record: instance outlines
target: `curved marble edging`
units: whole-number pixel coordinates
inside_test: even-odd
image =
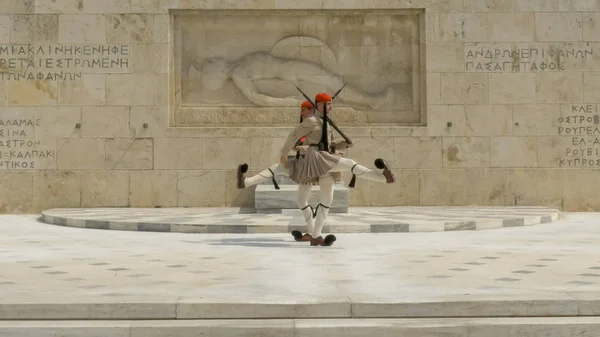
[[[239,208],[92,208],[90,209],[49,209],[41,213],[41,221],[50,224],[71,227],[95,229],[160,232],[201,233],[289,233],[293,230],[304,230],[305,226],[300,212],[296,210],[286,211],[282,214],[241,214]],[[349,213],[339,214],[330,213],[327,223],[322,230],[326,233],[348,233],[425,232],[479,230],[536,225],[559,219],[560,210],[542,207],[406,207],[359,207],[351,208]]]

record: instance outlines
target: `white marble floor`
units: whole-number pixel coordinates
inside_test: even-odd
[[[422,233],[339,234],[337,243],[331,247],[311,247],[306,243],[294,242],[289,234],[196,234],[114,231],[55,226],[38,222],[35,216],[4,215],[0,220],[0,318],[13,319],[34,315],[38,318],[59,317],[72,319],[76,316],[93,317],[145,315],[149,318],[172,317],[294,317],[387,317],[427,317],[435,314],[458,316],[503,316],[509,311],[522,315],[534,315],[544,312],[559,314],[600,313],[600,213],[566,214],[562,219],[538,226],[506,228],[488,231],[469,231]],[[43,309],[34,305],[51,304]],[[101,305],[113,305],[109,311]]]

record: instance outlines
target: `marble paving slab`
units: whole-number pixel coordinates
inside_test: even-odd
[[[300,210],[285,210],[280,214],[245,213],[238,208],[94,208],[90,209],[50,209],[42,212],[41,219],[45,223],[63,226],[95,229],[164,232],[216,233],[288,233],[294,230],[305,230],[305,221]],[[560,210],[548,208],[528,207],[497,207],[493,208],[453,207],[357,207],[348,209],[348,213],[330,213],[324,227],[325,232],[345,233],[384,232],[425,232],[479,230],[526,226],[546,223],[559,219]]]

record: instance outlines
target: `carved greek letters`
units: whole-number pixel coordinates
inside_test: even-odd
[[[566,65],[570,59],[586,59],[590,58],[594,55],[594,51],[591,46],[579,47],[567,47],[557,48],[549,45],[542,48],[511,48],[507,47],[499,48],[487,48],[474,45],[467,47],[465,54],[465,70],[468,72],[531,72],[562,71],[567,70]]]
[[[34,136],[34,129],[41,126],[40,119],[16,119],[2,118],[0,121],[0,170],[24,170],[44,168],[43,162],[51,161],[55,159],[55,150],[49,148],[39,140],[30,139]]]
[[[0,45],[0,69],[5,69],[5,72],[0,72],[0,80],[16,81],[21,80],[46,80],[50,81],[65,80],[74,80],[82,77],[82,73],[95,72],[127,72],[131,65],[131,59],[130,45],[46,45],[42,46],[28,45]]]
[[[570,111],[569,115],[559,117],[557,121],[559,136],[566,136],[568,140],[567,147],[562,150],[561,158],[558,159],[558,167],[577,167],[600,168],[600,106],[589,104],[587,105],[572,105]]]

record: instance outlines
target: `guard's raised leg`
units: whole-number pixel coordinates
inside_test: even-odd
[[[336,237],[333,235],[327,235],[324,239],[322,236],[322,230],[333,200],[334,190],[334,182],[331,176],[319,178],[319,183],[321,198],[320,204],[316,207],[315,214],[315,223],[313,233],[313,237],[310,241],[310,246],[331,246],[336,241]]]
[[[258,174],[248,178],[244,175],[248,170],[248,165],[244,163],[238,166],[237,173],[237,185],[238,189],[242,189],[248,187],[259,184],[270,179],[272,180],[275,189],[280,189],[275,179],[275,175],[287,175],[287,171],[283,165],[279,164],[275,164],[259,173]]]
[[[377,169],[370,169],[361,165],[352,159],[348,158],[341,158],[336,166],[329,171],[332,172],[339,172],[350,171],[353,175],[352,179],[348,187],[354,187],[357,177],[384,183],[394,183],[396,179],[394,175],[391,171],[386,161],[380,158],[376,159],[374,163]]]

